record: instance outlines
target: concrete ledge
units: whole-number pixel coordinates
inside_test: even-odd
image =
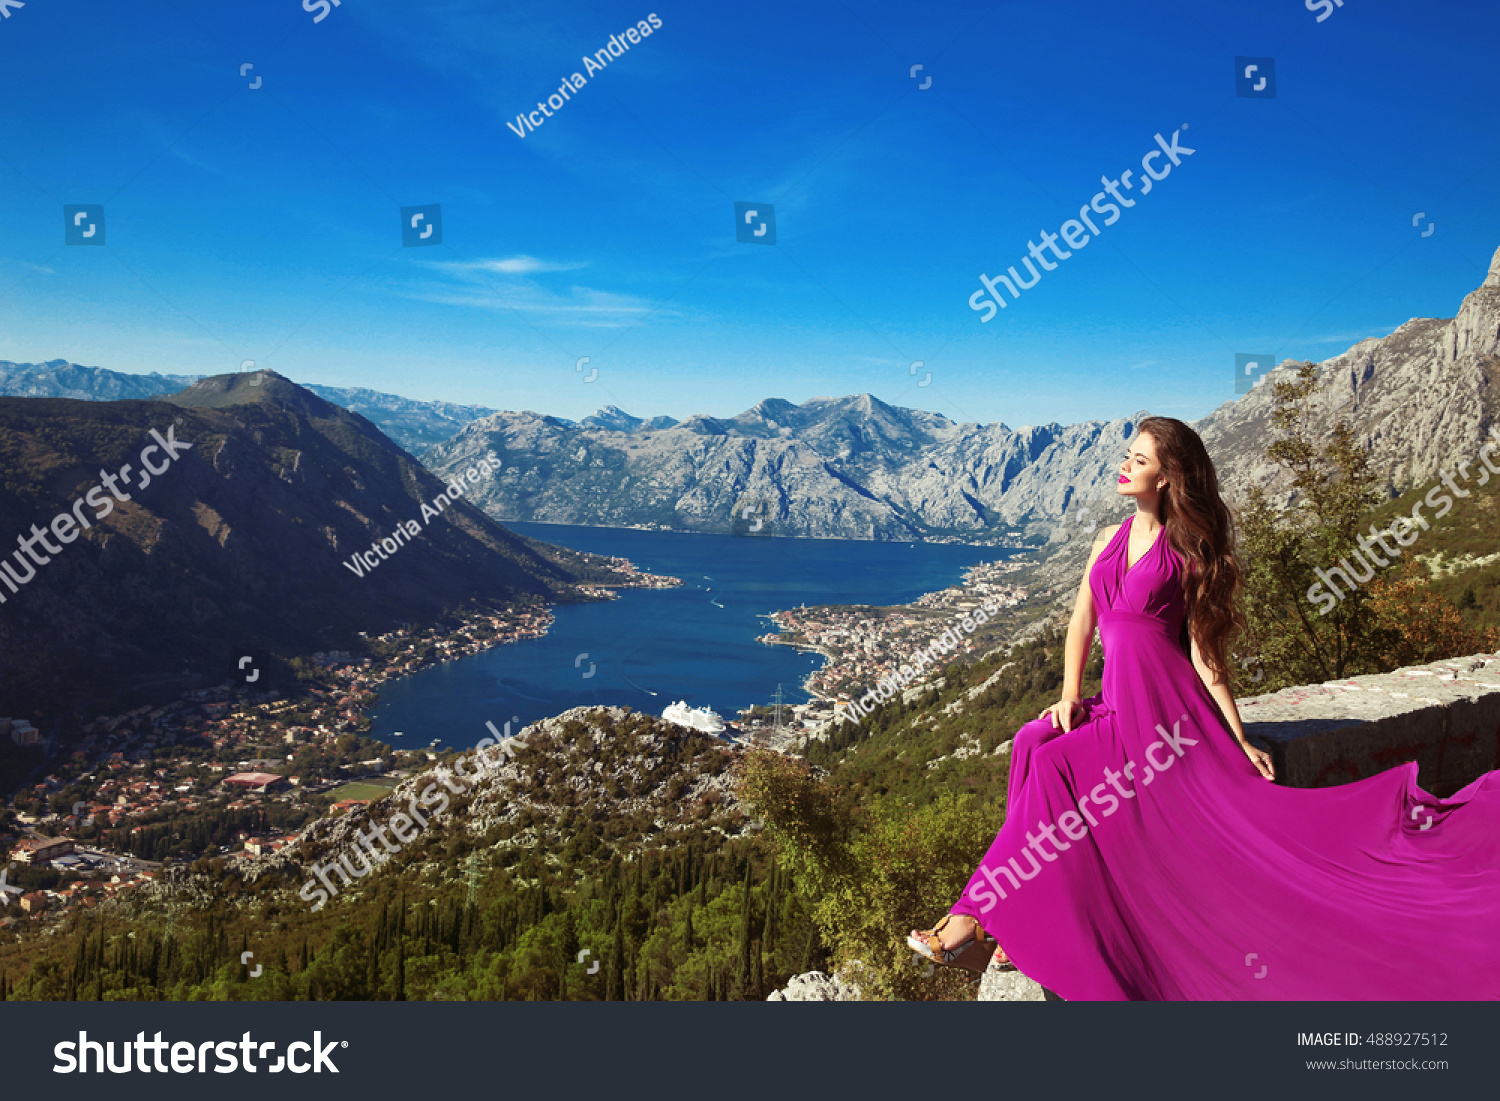
[[[1270,750],[1281,782],[1293,787],[1328,787],[1368,777],[1408,761],[1419,762],[1419,784],[1438,797],[1447,797],[1488,771],[1500,767],[1500,654],[1482,654],[1322,684],[1290,688],[1237,702],[1247,736]]]

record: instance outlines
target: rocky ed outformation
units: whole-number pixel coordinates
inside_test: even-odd
[[[1350,677],[1317,685],[1290,687],[1271,694],[1237,701],[1247,735],[1270,748],[1280,782],[1295,787],[1326,787],[1362,779],[1413,759],[1419,764],[1418,783],[1434,795],[1445,798],[1492,769],[1500,768],[1500,654],[1478,654],[1399,669],[1388,673]]]

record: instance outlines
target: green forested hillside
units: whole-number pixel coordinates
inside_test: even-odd
[[[1042,640],[1020,645],[1007,654],[998,650],[969,667],[956,663],[943,670],[944,687],[904,705],[898,700],[883,706],[863,722],[835,727],[826,740],[810,742],[804,754],[810,762],[830,769],[834,779],[856,799],[893,794],[918,803],[928,803],[941,791],[957,790],[972,793],[988,801],[1003,802],[1009,756],[996,757],[996,750],[1010,741],[1017,729],[1059,699],[1063,678],[1063,637],[1051,635]],[[1097,649],[1086,673],[1083,696],[1097,692],[1102,661]]]
[[[1500,476],[1491,475],[1476,462],[1470,462],[1470,479],[1456,483],[1471,495],[1462,499],[1455,496],[1451,510],[1440,519],[1434,519],[1431,508],[1423,509],[1432,525],[1405,552],[1406,557],[1415,556],[1426,566],[1432,588],[1456,606],[1467,622],[1477,630],[1500,628]],[[1413,505],[1424,497],[1433,486],[1424,484],[1379,507],[1369,517],[1377,528],[1385,528],[1397,515],[1411,515]]]
[[[298,889],[337,855],[338,822],[306,835],[300,862],[207,860],[163,871],[163,885],[71,917],[58,935],[7,937],[0,958],[11,997],[145,999],[761,999],[792,974],[820,966],[825,954],[803,903],[758,845],[727,785],[736,752],[718,740],[619,709],[582,709],[532,727],[514,761],[459,798],[412,843],[314,912]],[[430,774],[364,809],[364,824],[386,820]],[[263,969],[257,978],[238,962],[246,950]]]

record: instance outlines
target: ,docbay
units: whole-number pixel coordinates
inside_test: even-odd
[[[382,687],[372,735],[388,741],[401,730],[407,743],[472,747],[486,734],[486,722],[518,719],[522,724],[583,705],[625,705],[657,715],[675,701],[712,709],[731,721],[738,709],[769,701],[779,683],[790,700],[803,700],[799,682],[823,660],[791,648],[759,644],[769,611],[805,604],[900,604],[959,581],[966,566],[1008,558],[1014,552],[1003,548],[834,540],[796,540],[684,534],[513,522],[507,526],[518,533],[582,551],[627,557],[643,570],[683,578],[680,588],[625,591],[617,601],[556,607],[556,622],[545,637],[505,646],[431,668]]]

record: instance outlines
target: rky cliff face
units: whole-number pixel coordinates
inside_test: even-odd
[[[1324,438],[1338,419],[1346,420],[1369,450],[1373,467],[1384,489],[1393,495],[1437,478],[1441,472],[1475,456],[1491,425],[1500,424],[1500,253],[1498,249],[1482,286],[1466,296],[1455,319],[1412,319],[1386,337],[1361,341],[1347,351],[1318,365],[1319,388],[1309,435]],[[1270,388],[1262,384],[1239,402],[1227,404],[1196,425],[1232,494],[1254,483],[1270,489],[1273,499],[1286,500],[1262,452],[1272,433]]]

